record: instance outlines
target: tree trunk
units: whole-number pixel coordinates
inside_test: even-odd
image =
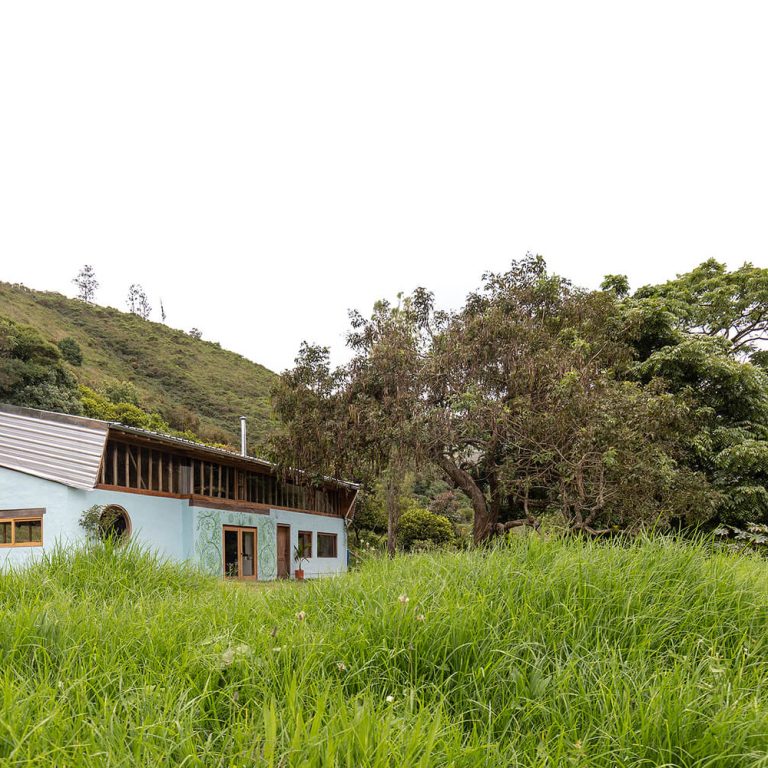
[[[496,522],[484,494],[470,474],[458,466],[453,459],[441,454],[436,457],[436,462],[460,491],[465,494],[470,501],[474,510],[473,539],[476,544],[486,541],[494,531]]]
[[[392,459],[388,468],[385,494],[388,524],[387,533],[387,550],[389,558],[394,558],[396,551],[397,537],[400,513],[401,494],[404,474],[401,462],[397,459]]]

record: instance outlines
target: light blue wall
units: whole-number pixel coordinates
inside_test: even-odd
[[[342,518],[309,514],[284,510],[271,510],[276,524],[290,524],[291,544],[291,553],[293,553],[298,543],[298,531],[312,531],[312,549],[313,557],[304,562],[305,577],[310,578],[340,573],[346,571],[346,552],[347,546],[346,529]],[[337,558],[317,558],[317,532],[337,534]],[[294,562],[291,567],[292,572],[298,565]]]
[[[265,580],[276,578],[276,537],[277,523],[291,526],[291,553],[298,544],[298,531],[312,531],[314,557],[304,564],[305,576],[310,577],[346,572],[346,532],[343,520],[339,518],[273,509],[267,514],[218,510],[190,506],[188,500],[103,490],[80,490],[10,470],[0,468],[0,510],[43,507],[47,510],[43,518],[43,547],[0,548],[0,567],[30,562],[59,543],[69,545],[85,542],[85,534],[78,523],[83,511],[95,504],[118,504],[126,510],[131,520],[133,540],[172,560],[190,560],[210,573],[220,575],[223,569],[222,556],[222,526],[227,525],[255,527],[258,531],[258,579]],[[337,558],[317,558],[317,532],[335,533],[338,537]],[[298,566],[291,563],[291,573]]]
[[[77,517],[73,518],[69,512],[71,505],[71,497],[79,492],[60,484],[6,469],[0,468],[0,510],[7,509],[46,508],[46,512],[43,516],[43,540],[46,549],[51,547],[56,539],[65,543],[74,543],[83,540],[83,533],[79,527]],[[41,557],[44,547],[0,547],[0,568],[10,565],[22,564]]]

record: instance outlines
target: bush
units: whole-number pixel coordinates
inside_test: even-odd
[[[83,356],[81,348],[77,341],[71,337],[67,337],[60,340],[57,345],[62,354],[63,358],[68,362],[74,366],[81,366],[83,361]]]
[[[399,529],[399,537],[401,545],[406,549],[418,548],[423,549],[430,544],[435,545],[443,545],[453,542],[455,536],[453,527],[447,518],[416,506],[411,506],[400,516]]]
[[[46,341],[36,329],[28,325],[18,324],[7,318],[0,317],[0,401],[26,407],[77,414],[83,412],[78,399],[75,379],[63,365],[62,354],[58,347]]]
[[[104,389],[104,393],[109,400],[116,405],[127,403],[137,407],[141,406],[139,393],[136,387],[132,382],[126,381],[116,381],[106,385]]]
[[[145,411],[131,402],[114,402],[106,395],[82,385],[80,389],[82,406],[86,416],[92,418],[110,421],[153,431],[169,434],[173,431],[159,414]]]

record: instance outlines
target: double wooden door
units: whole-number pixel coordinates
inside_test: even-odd
[[[223,561],[224,577],[248,579],[257,579],[257,529],[248,527],[224,526],[223,533]]]

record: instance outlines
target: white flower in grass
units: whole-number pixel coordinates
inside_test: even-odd
[[[405,594],[401,594],[398,599],[401,604],[403,605],[407,605],[409,601],[409,597]]]
[[[347,668],[344,662],[338,662],[337,664],[337,668],[340,672],[344,672],[348,669]]]
[[[281,651],[283,647],[279,646],[275,646],[274,648],[273,646],[273,652],[277,653]]]
[[[227,648],[221,655],[220,662],[220,666],[224,667],[229,666],[239,657],[244,657],[250,655],[252,649],[246,644],[241,644],[234,647]]]
[[[386,700],[386,702],[390,704],[394,703],[395,699],[393,695],[388,695],[385,700]]]
[[[419,614],[416,616],[416,620],[419,622],[424,622],[425,620],[425,615],[423,614]]]
[[[304,621],[306,617],[306,612],[302,610],[298,612],[297,611],[296,618],[298,621]]]

